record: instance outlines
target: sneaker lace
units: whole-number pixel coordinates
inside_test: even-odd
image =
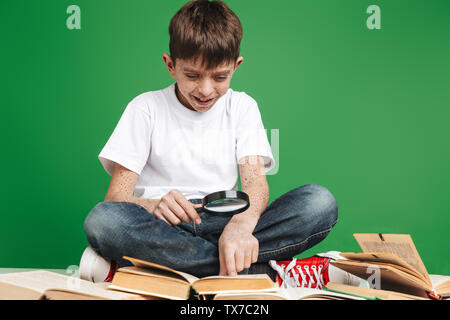
[[[283,288],[287,288],[304,287],[313,288],[314,283],[316,288],[322,289],[324,282],[322,273],[323,265],[321,264],[317,265],[312,265],[310,269],[308,265],[303,265],[303,271],[301,265],[296,265],[296,258],[293,258],[291,262],[286,266],[283,263],[281,266],[277,264],[275,260],[270,260],[269,264],[278,274],[282,281],[281,286]],[[293,271],[297,269],[297,272]]]

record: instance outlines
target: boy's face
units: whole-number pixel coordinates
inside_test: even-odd
[[[162,57],[172,77],[176,79],[177,85],[176,93],[179,100],[184,106],[191,110],[198,112],[205,112],[212,108],[216,101],[227,92],[232,76],[239,65],[243,62],[243,58],[239,57],[235,63],[224,63],[213,69],[207,69],[201,65],[201,59],[193,60],[187,60],[177,59],[175,66],[170,56],[164,53]]]

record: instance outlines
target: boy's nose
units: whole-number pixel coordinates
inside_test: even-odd
[[[198,91],[199,89],[199,93],[203,96],[200,98],[207,98],[211,96],[214,91],[214,89],[210,81],[202,81],[199,86]]]

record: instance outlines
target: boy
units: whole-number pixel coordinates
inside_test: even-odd
[[[272,262],[272,269],[268,265],[269,260],[289,259],[323,240],[337,221],[337,205],[333,196],[326,188],[316,185],[301,186],[281,196],[268,207],[269,190],[265,173],[274,166],[274,159],[263,126],[257,103],[244,92],[236,92],[229,88],[232,76],[244,60],[239,54],[242,30],[239,18],[221,1],[191,1],[183,6],[171,20],[169,28],[170,38],[170,55],[163,53],[162,58],[170,74],[177,81],[167,88],[139,95],[129,103],[113,133],[98,157],[112,178],[104,201],[95,206],[86,219],[84,227],[90,246],[84,253],[80,266],[81,277],[92,280],[100,262],[109,267],[110,261],[122,266],[129,264],[121,258],[125,255],[161,264],[200,277],[219,274],[232,276],[241,273],[268,273],[274,278],[275,270],[284,277],[285,264]],[[249,195],[250,206],[246,211],[229,218],[195,212],[198,205],[188,201],[216,191],[236,189],[239,172],[242,190]],[[309,266],[316,265],[322,273],[328,273],[328,258],[315,258],[306,262]],[[112,264],[109,280],[116,269]]]

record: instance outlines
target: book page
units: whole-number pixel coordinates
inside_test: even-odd
[[[421,279],[428,284],[430,284],[425,277],[402,259],[395,254],[386,252],[362,252],[354,253],[351,252],[347,253],[341,253],[341,255],[347,259],[369,263],[370,262],[378,263],[387,264],[394,266],[398,266],[399,269],[403,271],[411,274]]]
[[[278,292],[268,293],[263,292],[231,293],[223,293],[217,294],[214,298],[214,300],[293,300],[312,299],[310,300],[335,299],[366,300],[366,297],[358,297],[348,294],[329,291],[319,289],[309,288],[297,287],[295,288],[279,288]]]
[[[213,301],[214,300],[288,300],[288,298],[281,295],[275,292],[248,292],[246,293],[221,293],[214,295]]]
[[[251,275],[223,276],[211,276],[199,279],[192,284],[193,288],[200,294],[211,294],[224,293],[226,292],[231,293],[254,292],[258,291],[261,292],[276,292],[278,289],[278,285],[270,279],[270,277],[266,274],[255,274]]]
[[[178,297],[170,296],[172,295],[155,294],[149,295],[148,291],[137,290],[135,289],[125,288],[117,286],[111,284],[108,288],[109,288],[111,292],[130,292],[134,294],[136,296],[145,297],[146,300],[185,300]]]
[[[404,234],[353,234],[356,240],[364,252],[385,252],[394,253],[410,265],[430,283],[431,283],[428,273],[414,244],[410,235]]]
[[[438,275],[433,275],[429,275],[433,286],[437,294],[448,297],[449,295],[450,297],[450,276]]]
[[[48,271],[39,270],[35,271],[18,272],[12,273],[0,274],[0,281],[13,284],[39,292],[43,294],[45,290],[49,287],[48,283],[52,281],[52,275],[57,273],[51,273]]]
[[[434,275],[430,275],[430,278],[433,285],[433,287],[437,287],[442,284],[446,282],[449,282],[449,287],[450,285],[450,276],[438,275],[432,274]]]
[[[217,275],[204,277],[198,280],[215,279],[270,279],[270,277],[266,274],[248,274],[246,275],[226,276],[221,276]]]
[[[181,277],[187,281],[192,284],[194,281],[198,280],[198,278],[192,275],[179,271],[170,268],[165,266],[150,262],[139,259],[133,258],[126,256],[123,257],[123,258],[130,261],[135,267],[140,268],[158,270],[167,275],[171,274],[175,277]]]
[[[354,286],[347,285],[339,283],[328,282],[325,288],[333,290],[344,293],[353,294],[360,296],[367,297],[372,299],[393,300],[430,300],[425,298],[424,298],[393,291],[382,290],[367,288],[362,288]]]
[[[176,281],[187,284],[190,281],[186,281],[186,278],[176,273],[168,272],[164,270],[156,269],[146,268],[131,266],[126,266],[128,267],[123,267],[118,270],[119,272],[126,273],[139,274],[137,275],[150,276],[156,278],[160,278],[173,279],[171,280]]]
[[[359,297],[350,295],[343,293],[328,291],[321,289],[309,288],[297,287],[295,288],[280,288],[279,293],[284,296],[289,300],[299,300],[303,298],[310,297],[312,298],[317,297],[325,296],[344,299],[355,300],[367,300],[367,297]]]
[[[102,297],[106,299],[124,299],[132,295],[123,293],[106,290],[102,287],[91,282],[68,276],[44,270],[38,270],[32,271],[14,273],[0,274],[0,281],[9,283],[40,292],[44,294],[48,290],[55,290],[68,291],[93,296]]]
[[[405,292],[409,294],[424,295],[426,291],[431,291],[432,289],[431,283],[429,284],[417,277],[401,270],[397,267],[392,265],[381,263],[373,264],[369,262],[368,263],[359,261],[344,260],[330,261],[329,263],[343,270],[355,275],[368,281],[373,274],[374,269],[376,269],[379,276],[378,280],[374,280],[379,284],[376,284],[377,289],[384,289]]]

